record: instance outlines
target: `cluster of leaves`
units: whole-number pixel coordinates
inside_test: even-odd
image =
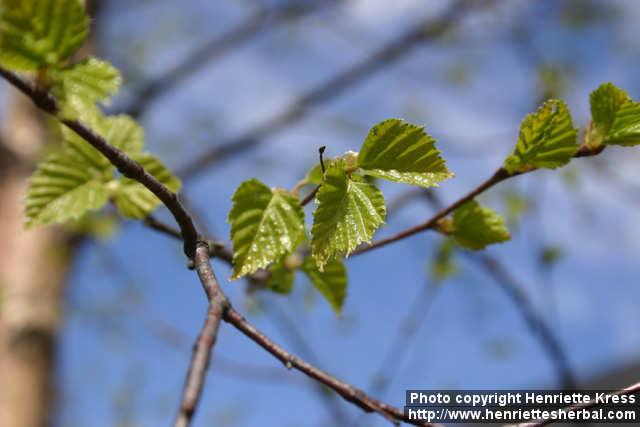
[[[104,103],[119,90],[121,83],[120,72],[107,62],[91,57],[72,63],[72,58],[85,41],[88,30],[89,20],[84,11],[83,1],[75,0],[3,0],[0,15],[0,64],[9,69],[32,74],[39,88],[51,91],[58,101],[61,115],[66,118],[81,120],[111,144],[128,154],[171,190],[176,192],[181,184],[158,159],[144,151],[143,129],[131,118],[123,115],[109,117],[104,116],[96,104],[100,102]],[[62,223],[72,220],[85,220],[86,213],[102,208],[110,199],[124,216],[132,218],[143,218],[159,205],[160,201],[139,183],[117,175],[114,167],[97,151],[64,125],[59,125],[59,132],[62,142],[39,166],[31,178],[26,200],[26,225],[31,226],[39,224]]]
[[[434,187],[453,176],[435,145],[435,140],[420,127],[397,119],[388,119],[374,126],[364,140],[359,152],[349,152],[315,166],[301,183],[318,186],[309,241],[304,210],[297,190],[272,189],[254,178],[242,183],[235,192],[229,218],[233,248],[233,280],[263,269],[270,270],[269,289],[286,294],[292,289],[296,270],[302,271],[336,311],[340,311],[346,295],[347,279],[343,259],[363,244],[369,243],[377,229],[385,223],[386,211],[384,197],[373,178],[422,187]],[[30,74],[40,90],[48,90],[56,97],[62,117],[84,122],[111,144],[128,154],[171,190],[176,192],[181,184],[160,161],[144,150],[143,130],[132,118],[125,116],[104,116],[97,104],[107,102],[121,87],[120,73],[107,62],[91,57],[75,62],[73,58],[86,39],[89,21],[81,0],[2,0],[0,14],[0,64],[9,69]],[[145,218],[160,202],[140,184],[119,175],[106,159],[68,128],[60,126],[61,145],[41,163],[31,179],[26,202],[27,226],[72,221],[88,224],[87,213],[101,208],[110,200],[125,217]],[[561,100],[550,100],[523,120],[515,148],[503,164],[502,171],[510,176],[540,168],[557,168],[567,164],[579,149],[597,150],[607,145],[631,146],[640,143],[640,105],[610,82],[596,89],[590,97],[592,119],[581,146],[567,106]],[[444,276],[456,270],[451,256],[455,245],[474,250],[507,240],[511,237],[502,216],[471,198],[437,223],[436,230],[449,237],[438,251],[434,276]]]
[[[303,183],[319,185],[309,243],[303,210],[297,191],[289,192],[283,189],[272,189],[254,179],[241,184],[234,196],[229,219],[234,250],[234,279],[267,267],[271,274],[270,289],[285,294],[292,289],[295,270],[302,270],[337,311],[342,307],[347,282],[342,260],[360,245],[370,242],[375,232],[385,221],[386,211],[383,194],[368,176],[423,187],[433,187],[452,176],[435,145],[435,140],[420,127],[397,119],[388,119],[374,126],[367,135],[359,152],[348,152],[331,160],[326,167],[319,164],[309,171]],[[569,110],[564,101],[552,99],[546,102],[535,112],[526,116],[522,123],[515,149],[504,161],[503,170],[509,175],[515,175],[539,168],[554,169],[568,164],[581,147]],[[510,232],[499,214],[471,199],[456,209],[451,216],[441,219],[436,230],[451,238],[444,242],[437,254],[432,273],[438,279],[457,271],[451,258],[454,245],[475,251],[510,239]],[[595,150],[604,145],[635,145],[640,143],[640,105],[632,101],[626,93],[608,82],[591,94],[592,123],[587,129],[582,147]]]
[[[386,209],[383,194],[370,177],[427,188],[436,186],[452,176],[435,145],[435,140],[420,127],[397,119],[388,119],[374,126],[366,136],[359,152],[349,152],[314,167],[301,184],[319,185],[315,200],[317,206],[313,214],[313,224],[310,231],[310,254],[303,247],[309,242],[304,211],[297,192],[270,188],[255,179],[242,183],[233,195],[233,205],[229,215],[234,253],[234,279],[268,267],[272,276],[268,286],[274,291],[286,293],[292,289],[295,270],[301,270],[337,312],[341,309],[346,293],[347,277],[342,260],[360,245],[370,242],[376,230],[385,223]],[[477,202],[471,201],[456,212],[446,228],[459,244],[469,248],[478,249],[490,244],[507,240],[510,236],[501,217],[490,209],[480,207]]]

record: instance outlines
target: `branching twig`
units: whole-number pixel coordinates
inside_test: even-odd
[[[216,339],[221,317],[281,361],[288,367],[295,368],[332,389],[346,400],[368,412],[375,412],[394,422],[405,421],[415,425],[427,426],[432,425],[424,422],[406,419],[402,410],[370,397],[362,391],[324,372],[293,355],[273,342],[244,319],[239,313],[234,310],[220,288],[210,264],[211,250],[206,242],[201,241],[192,219],[178,199],[177,195],[171,191],[125,153],[112,146],[103,138],[80,121],[67,119],[60,116],[57,102],[50,94],[36,90],[31,84],[13,72],[0,67],[0,75],[26,95],[42,110],[54,116],[104,155],[123,175],[142,184],[162,201],[172,214],[180,227],[180,235],[183,240],[185,252],[194,263],[194,267],[209,301],[209,308],[206,320],[196,345],[185,384],[179,413],[176,419],[176,426],[187,426],[194,412],[202,391],[211,351]]]

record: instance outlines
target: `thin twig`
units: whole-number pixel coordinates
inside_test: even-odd
[[[497,184],[507,179],[537,170],[537,168],[532,168],[525,171],[510,173],[501,167],[489,178],[474,189],[446,207],[442,209],[426,221],[415,226],[410,227],[391,236],[374,241],[373,243],[361,246],[349,255],[355,256],[390,244],[430,229],[434,229],[440,219],[444,218],[466,203]],[[576,153],[573,157],[577,158],[597,155],[603,151],[604,147],[590,148],[584,145]]]
[[[305,206],[312,201],[315,197],[320,188],[320,185],[316,185],[313,189],[300,203],[301,206]]]
[[[210,362],[212,349],[215,344],[220,323],[221,314],[218,306],[210,303],[204,325],[194,347],[194,353],[190,364],[178,413],[174,423],[174,427],[185,427],[189,426],[192,418],[202,394],[204,383],[204,378]]]
[[[332,389],[346,400],[368,412],[376,412],[390,420],[405,421],[415,425],[430,426],[431,424],[407,419],[402,410],[370,397],[362,391],[324,372],[293,355],[273,342],[244,319],[239,313],[234,310],[220,288],[210,263],[211,250],[206,242],[201,241],[192,219],[175,194],[151,175],[140,165],[123,152],[112,146],[102,137],[81,122],[60,117],[57,102],[49,93],[37,91],[31,84],[16,74],[0,66],[0,75],[26,95],[42,110],[54,116],[103,154],[123,175],[140,183],[158,197],[173,215],[181,229],[180,233],[187,256],[194,261],[194,266],[209,302],[207,317],[196,345],[185,384],[179,412],[176,421],[176,426],[188,426],[202,392],[207,368],[220,323],[221,318],[235,327],[282,362],[288,367],[295,368]]]
[[[290,353],[275,343],[246,321],[246,319],[232,308],[230,308],[223,319],[245,335],[279,360],[289,369],[296,369],[308,376],[324,384],[335,391],[346,400],[356,405],[366,412],[376,412],[390,420],[406,422],[413,425],[428,426],[434,425],[422,421],[410,420],[402,410],[375,399],[349,384],[342,381],[311,365]]]
[[[154,216],[149,214],[143,221],[144,225],[159,232],[167,235],[176,239],[181,240],[182,238],[180,231],[161,221]]]
[[[0,74],[15,87],[30,98],[40,109],[54,116],[100,152],[126,177],[139,182],[160,199],[173,215],[180,228],[181,235],[184,242],[184,253],[189,257],[193,256],[198,239],[198,234],[191,218],[179,200],[176,194],[171,191],[143,168],[140,164],[118,149],[109,144],[105,139],[80,121],[68,119],[59,115],[59,109],[56,101],[49,93],[40,91],[28,82],[9,70],[0,67]]]
[[[319,360],[315,352],[298,326],[299,322],[294,321],[280,306],[276,301],[268,307],[267,313],[275,317],[275,325],[288,336],[294,351],[314,365],[320,366]],[[324,402],[331,415],[333,425],[346,425],[347,415],[344,411],[343,402],[337,400],[335,394],[331,393],[327,393],[327,388],[321,383],[312,380],[313,390],[319,399]]]

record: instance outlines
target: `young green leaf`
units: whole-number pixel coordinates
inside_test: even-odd
[[[144,146],[144,136],[142,128],[130,117],[125,115],[110,116],[106,117],[102,115],[98,110],[89,108],[82,113],[81,120],[89,126],[106,140],[108,143],[130,155],[134,155],[140,153]],[[113,169],[108,160],[97,150],[91,146],[82,138],[73,131],[64,125],[59,125],[64,142],[65,147],[69,149],[73,156],[95,167],[106,171]]]
[[[336,162],[326,170],[324,181],[317,194],[318,207],[314,212],[314,223],[311,231],[312,237],[311,248],[318,267],[322,270],[326,263],[337,256],[343,254],[349,255],[360,243],[370,241],[375,231],[385,220],[386,210],[382,193],[373,185],[347,175],[343,162]]]
[[[358,157],[358,165],[366,174],[393,181],[426,187],[432,187],[454,175],[446,167],[444,160],[440,156],[440,152],[435,146],[435,140],[424,132],[424,128],[403,121],[399,119],[390,119],[379,123],[372,128],[365,140]]]
[[[99,124],[98,130],[102,136],[106,139],[108,143],[117,148],[132,156],[141,152],[144,147],[144,134],[143,130],[137,122],[129,116],[125,115],[117,115],[104,117]]]
[[[474,199],[464,204],[454,212],[451,234],[458,244],[467,248],[475,250],[483,249],[490,244],[503,242],[509,240],[511,236],[501,216],[491,209],[481,207]]]
[[[138,182],[123,176],[116,184],[115,194],[113,196],[115,204],[122,215],[129,218],[140,219],[144,218],[150,214],[161,202],[158,198],[145,187]],[[159,159],[148,153],[131,154],[132,159],[136,160],[142,167],[170,190],[176,192],[180,189],[181,183],[179,179],[174,176],[170,170],[165,167]]]
[[[233,196],[233,205],[229,214],[228,220],[231,225],[231,239],[233,243],[234,258],[232,262],[234,266],[232,280],[266,267],[271,263],[279,260],[285,255],[292,252],[305,239],[304,213],[298,199],[287,192],[279,189],[272,190],[255,178],[242,183],[238,188]]]
[[[92,107],[97,102],[105,102],[120,89],[121,81],[120,72],[107,62],[94,58],[89,58],[81,62],[65,68],[51,70],[52,89],[54,96],[63,104],[63,113],[65,117],[77,118],[82,110]]]
[[[313,285],[327,300],[338,315],[340,313],[346,296],[347,282],[347,277],[346,270],[341,260],[333,260],[327,263],[324,267],[324,271],[320,271],[316,265],[315,261],[311,258],[307,257],[304,262],[301,269],[307,276]]]
[[[89,144],[72,130],[60,123],[59,128],[63,143],[63,148],[70,156],[92,168],[103,171],[106,175],[111,173],[114,169],[107,159],[96,149]],[[83,112],[82,121],[100,134],[102,134],[98,125],[103,122],[100,113],[97,109],[89,109]]]
[[[295,275],[295,271],[285,267],[284,259],[273,264],[269,267],[270,276],[267,282],[267,288],[277,293],[284,294],[289,294],[293,288]]]
[[[30,180],[26,200],[26,226],[43,225],[54,223],[62,223],[80,218],[89,211],[99,209],[107,202],[107,193],[99,171],[65,153],[56,153],[49,156],[38,168]]]
[[[322,168],[320,163],[318,163],[312,168],[308,171],[306,176],[305,179],[306,183],[311,184],[315,184],[317,185],[321,183],[323,179],[323,175]]]
[[[603,84],[590,94],[590,104],[593,124],[602,136],[606,137],[615,119],[617,114],[623,106],[632,101],[628,94],[611,83]]]
[[[614,120],[604,139],[604,144],[626,146],[634,146],[640,144],[640,104],[633,102],[626,102],[617,112]]]
[[[0,62],[5,66],[14,70],[34,70],[58,64],[68,59],[84,42],[88,29],[89,20],[84,11],[83,1],[79,0],[3,0],[0,15]]]
[[[569,111],[565,103],[559,100],[549,100],[534,113],[527,115],[521,125],[518,141],[514,151],[505,161],[504,166],[509,173],[513,173],[534,168],[555,168],[567,164],[578,149],[576,138],[577,130],[573,126]]]

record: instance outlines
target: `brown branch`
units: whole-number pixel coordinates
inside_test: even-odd
[[[221,291],[210,264],[209,257],[210,252],[207,244],[199,241],[199,235],[189,214],[180,202],[176,194],[171,191],[126,154],[111,145],[103,138],[80,121],[67,119],[59,115],[59,109],[56,101],[49,93],[40,91],[16,74],[0,67],[0,74],[28,97],[42,110],[54,116],[104,155],[123,175],[140,183],[160,199],[173,215],[180,228],[180,235],[183,241],[185,254],[194,261],[195,268],[210,303],[206,321],[197,343],[189,370],[178,417],[176,419],[176,426],[187,426],[200,396],[204,382],[204,377],[212,346],[215,341],[222,314],[230,304]]]
[[[157,77],[146,83],[143,87],[136,91],[135,101],[128,107],[124,109],[125,113],[137,117],[141,116],[155,100],[171,90],[215,59],[222,56],[241,44],[257,36],[264,31],[292,17],[301,18],[336,3],[338,0],[319,0],[305,4],[295,1],[286,3],[270,9],[261,9],[254,13],[238,26],[220,36],[216,36],[191,52],[183,61],[162,75]]]
[[[195,159],[178,170],[178,175],[185,180],[191,179],[212,165],[226,158],[259,144],[267,138],[300,121],[306,116],[310,108],[338,96],[344,91],[362,80],[391,65],[399,60],[418,46],[436,39],[463,18],[466,12],[472,8],[489,3],[467,0],[456,0],[441,16],[431,19],[422,20],[398,37],[387,44],[367,58],[335,76],[327,81],[303,94],[287,108],[283,112],[264,122],[240,136],[225,141],[204,152]]]
[[[302,200],[301,200],[300,204],[301,206],[305,206],[312,201],[315,197],[320,188],[320,185],[318,185]]]
[[[40,109],[54,116],[62,123],[71,129],[106,157],[118,170],[122,175],[139,182],[160,199],[173,215],[180,228],[181,235],[184,242],[184,250],[186,255],[191,258],[193,256],[198,238],[198,234],[191,218],[175,194],[145,170],[142,166],[120,150],[112,146],[101,136],[80,121],[67,119],[59,115],[59,109],[56,101],[49,93],[40,91],[16,74],[0,67],[0,74],[15,87],[30,98]]]
[[[272,341],[245,320],[246,319],[231,307],[226,313],[224,320],[229,323],[280,361],[289,369],[295,369],[331,388],[346,400],[361,408],[364,412],[375,412],[392,421],[403,421],[413,425],[428,426],[434,425],[421,421],[409,420],[402,410],[375,399],[349,384],[342,381],[311,365],[290,353]]]
[[[354,256],[379,248],[406,238],[427,230],[434,229],[438,222],[440,220],[452,213],[461,206],[497,184],[507,179],[537,170],[537,168],[532,168],[523,172],[510,173],[501,167],[489,178],[474,189],[446,207],[442,209],[426,221],[422,223],[399,232],[391,236],[377,240],[370,244],[361,246],[349,255]],[[596,155],[603,151],[604,147],[590,148],[583,145],[576,153],[573,157],[586,157]]]
[[[603,399],[603,401],[593,399],[589,402],[570,406],[561,409],[566,412],[571,412],[584,409],[595,408],[606,404],[607,399]],[[640,382],[634,384],[609,394],[606,396],[621,396],[640,392]],[[549,419],[526,423],[519,424],[519,427],[540,427],[562,421],[563,420]]]
[[[0,75],[26,95],[42,110],[54,116],[104,155],[123,175],[142,184],[161,200],[170,211],[180,227],[180,235],[183,240],[185,252],[193,262],[202,286],[209,301],[209,307],[206,320],[195,347],[185,384],[179,412],[176,421],[175,426],[188,426],[202,392],[206,371],[219,327],[221,318],[230,323],[255,342],[284,363],[288,367],[295,368],[332,389],[346,400],[368,412],[376,412],[390,420],[410,422],[415,425],[428,426],[432,424],[406,419],[402,410],[370,397],[360,390],[324,372],[293,355],[273,342],[246,321],[239,313],[234,310],[220,288],[210,263],[211,250],[206,242],[201,241],[192,219],[178,199],[176,194],[172,192],[150,174],[140,165],[123,152],[112,146],[103,138],[80,121],[66,119],[60,116],[57,102],[49,93],[38,91],[28,82],[13,72],[0,67]]]
[[[335,378],[293,355],[270,340],[246,321],[240,314],[229,308],[223,317],[226,322],[230,323],[255,342],[284,363],[288,369],[295,368],[335,391],[346,400],[369,412],[376,412],[395,421],[405,420],[402,410],[391,406],[370,397],[354,387]],[[153,219],[152,225],[145,223],[154,229],[175,238],[179,238],[178,234],[168,226],[157,220]],[[222,259],[230,264],[232,260]],[[255,280],[262,281],[261,276]],[[302,344],[302,348],[306,348],[306,344]],[[415,424],[419,426],[428,424]],[[398,418],[401,413],[403,418]]]
[[[209,261],[209,247],[205,244],[199,244],[196,249],[194,259],[196,270],[207,296],[210,301],[205,321],[195,346],[183,392],[180,407],[173,427],[188,427],[201,396],[204,385],[204,381],[211,357],[212,349],[216,341],[221,319],[230,305],[227,299],[222,293]]]
[[[206,242],[209,248],[210,256],[221,259],[231,266],[232,263],[233,255],[230,249],[226,246],[224,242],[209,237],[201,239]],[[179,230],[164,222],[158,219],[154,215],[149,215],[143,220],[143,224],[152,229],[177,240],[182,240],[182,238]]]

